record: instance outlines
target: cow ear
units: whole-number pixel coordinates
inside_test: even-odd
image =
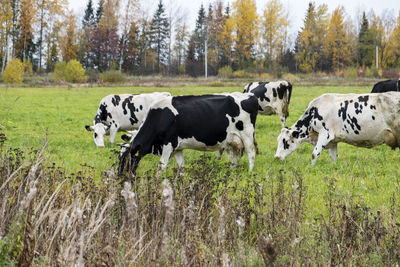
[[[124,133],[121,137],[122,140],[128,142],[130,141],[130,136],[129,136],[125,134]]]
[[[299,132],[297,131],[293,131],[292,133],[292,137],[297,138],[299,137]]]
[[[87,131],[93,131],[93,127],[88,125],[86,125],[85,128]]]

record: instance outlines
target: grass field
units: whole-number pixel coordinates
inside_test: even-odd
[[[175,95],[241,91],[243,87],[189,86],[172,87],[92,87],[70,88],[0,88],[0,212],[4,217],[0,222],[0,265],[14,265],[18,262],[40,266],[49,266],[56,263],[72,266],[81,260],[93,265],[120,266],[135,265],[219,265],[231,261],[232,266],[259,266],[273,262],[277,266],[354,265],[358,266],[393,265],[400,262],[400,211],[399,206],[400,188],[398,167],[399,153],[385,146],[366,149],[339,143],[338,148],[339,157],[336,164],[331,162],[328,151],[324,151],[315,166],[311,166],[312,145],[303,144],[289,157],[283,161],[274,159],[281,124],[277,116],[257,116],[256,135],[260,153],[256,158],[254,171],[248,175],[247,157],[242,157],[239,168],[231,170],[225,155],[220,162],[214,159],[214,154],[189,150],[184,151],[186,174],[178,179],[174,174],[176,163],[172,158],[162,177],[154,175],[160,157],[149,155],[142,160],[133,184],[120,182],[109,170],[117,161],[118,146],[105,142],[106,148],[96,148],[92,135],[83,128],[92,122],[101,98],[109,94],[167,91]],[[289,127],[298,119],[312,99],[324,93],[365,93],[371,90],[366,86],[294,86],[290,107]],[[38,154],[29,152],[32,147],[37,151],[41,148],[47,131],[48,137],[45,160]],[[3,145],[3,133],[7,139]]]
[[[0,125],[7,137],[7,144],[20,147],[35,147],[39,148],[48,129],[49,146],[48,152],[55,163],[66,168],[67,173],[73,173],[85,168],[97,180],[102,170],[109,169],[116,159],[115,151],[118,147],[106,141],[106,148],[102,149],[96,148],[91,134],[84,129],[84,125],[91,124],[101,98],[108,94],[131,93],[140,93],[158,91],[170,91],[173,95],[188,94],[200,94],[230,91],[241,91],[240,87],[231,88],[221,87],[188,87],[95,87],[73,88],[0,88]],[[397,166],[400,157],[399,153],[385,146],[376,147],[371,149],[359,148],[340,143],[338,147],[339,156],[336,164],[331,163],[328,151],[323,152],[314,167],[310,165],[312,148],[310,144],[304,144],[284,161],[274,160],[274,155],[277,145],[276,139],[280,132],[281,126],[277,116],[257,116],[256,135],[261,153],[257,156],[253,173],[248,179],[266,179],[270,173],[278,173],[281,169],[287,176],[300,175],[304,177],[305,184],[308,188],[308,216],[319,215],[323,208],[321,202],[326,190],[325,177],[337,179],[338,188],[346,197],[363,200],[369,206],[382,210],[388,206],[393,188],[398,185],[399,172]],[[288,121],[288,126],[292,125],[304,111],[310,101],[321,94],[330,92],[345,93],[364,93],[369,91],[371,87],[300,87],[294,86]],[[147,155],[139,167],[139,172],[157,167],[158,156]],[[186,150],[184,153],[187,167],[204,152]],[[240,162],[244,167],[242,171],[247,176],[247,158],[243,156]],[[176,166],[175,160],[171,159],[167,173],[172,171],[172,167]],[[223,157],[222,162],[228,162]],[[82,165],[94,167],[82,167]]]

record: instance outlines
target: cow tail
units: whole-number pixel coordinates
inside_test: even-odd
[[[290,104],[290,102],[292,91],[292,85],[289,81],[288,83],[288,87],[287,91],[288,91],[287,99],[287,103]]]

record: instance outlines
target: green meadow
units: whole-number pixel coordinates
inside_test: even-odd
[[[97,87],[63,88],[0,88],[0,129],[7,136],[6,146],[28,149],[32,147],[36,149],[40,148],[47,131],[49,143],[46,155],[58,166],[62,166],[71,175],[83,169],[99,182],[101,172],[111,168],[117,161],[118,146],[110,144],[106,136],[105,148],[96,148],[91,134],[84,129],[85,125],[92,124],[100,99],[108,94],[141,93],[160,91],[168,91],[174,95],[189,94],[202,94],[224,92],[241,91],[243,87],[214,87],[185,86],[181,87]],[[281,127],[278,117],[274,116],[257,116],[256,135],[260,153],[256,158],[255,167],[252,174],[248,174],[247,158],[244,154],[240,161],[241,167],[236,171],[241,172],[243,179],[255,179],[261,181],[280,173],[285,177],[301,176],[307,189],[306,202],[307,211],[306,215],[311,218],[320,214],[325,208],[323,203],[327,190],[326,178],[334,178],[336,182],[336,190],[341,197],[355,200],[371,207],[375,210],[387,210],[390,205],[392,193],[399,187],[398,180],[399,174],[398,165],[400,154],[384,145],[370,149],[354,147],[343,143],[338,144],[338,159],[336,164],[331,162],[328,151],[324,151],[315,166],[311,166],[312,145],[303,144],[289,157],[283,161],[275,160],[274,156]],[[372,87],[360,86],[298,86],[294,84],[292,97],[289,109],[290,113],[287,125],[291,126],[302,114],[311,100],[324,93],[368,93]],[[159,156],[147,155],[139,166],[138,173],[156,168]],[[204,153],[185,149],[185,166],[190,167]],[[175,159],[171,158],[168,169],[163,175],[171,175],[176,164]],[[225,155],[219,164],[223,165],[222,171],[227,170],[228,160]],[[120,139],[121,132],[116,139],[118,143]]]

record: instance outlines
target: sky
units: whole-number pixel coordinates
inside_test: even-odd
[[[340,5],[344,6],[346,13],[350,16],[353,21],[357,21],[357,14],[362,14],[362,10],[368,12],[372,9],[377,15],[381,16],[389,12],[393,12],[394,17],[398,16],[400,8],[400,0],[313,0],[318,5],[326,3],[328,6],[329,12],[331,12]],[[308,5],[309,0],[281,0],[284,6],[289,12],[289,19],[291,24],[290,31],[293,34],[297,33],[303,25],[303,22]],[[175,7],[181,7],[181,12],[187,15],[187,22],[190,26],[190,30],[193,30],[198,10],[202,4],[207,8],[210,2],[212,3],[216,0],[162,0],[167,7],[171,5]],[[84,12],[88,0],[68,0],[71,9],[73,9],[80,21],[83,16]],[[159,0],[140,0],[142,9],[146,12],[149,17],[153,15]],[[266,5],[267,0],[256,0],[258,14],[261,14]],[[232,0],[222,0],[225,6],[228,2],[232,3]],[[97,7],[98,0],[93,0]]]

